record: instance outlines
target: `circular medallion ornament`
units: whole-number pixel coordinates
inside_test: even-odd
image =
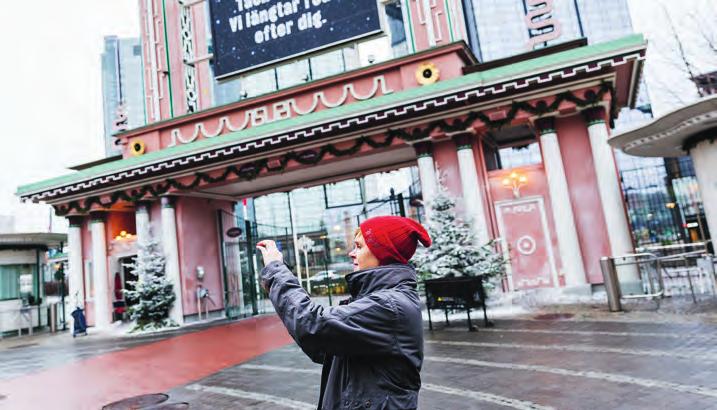
[[[130,151],[133,156],[140,156],[144,154],[145,152],[146,146],[143,140],[139,139],[134,139],[130,144]]]
[[[518,252],[524,255],[529,255],[533,254],[536,250],[537,246],[536,241],[530,235],[525,235],[517,240],[517,248]]]
[[[416,78],[417,82],[421,85],[428,85],[436,83],[440,78],[440,71],[433,63],[429,62],[427,63],[423,63],[419,65],[416,71]]]

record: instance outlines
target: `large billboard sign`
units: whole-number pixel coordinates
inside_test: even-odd
[[[381,32],[381,25],[377,0],[210,0],[210,8],[212,25],[214,70],[216,78],[221,78],[290,58],[306,53]]]

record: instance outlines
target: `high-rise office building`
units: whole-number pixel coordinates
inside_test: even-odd
[[[606,0],[597,2],[593,0],[556,0],[548,6],[543,6],[542,2],[531,0],[463,0],[471,45],[473,50],[481,61],[495,60],[528,51],[536,47],[552,45],[584,37],[591,43],[605,42],[632,33],[632,28],[628,6],[625,0]]]
[[[122,39],[115,36],[106,36],[105,41],[105,50],[102,56],[102,77],[105,153],[107,157],[119,154],[120,150],[115,145],[112,135],[122,130],[135,128],[146,124],[142,70],[142,55],[140,42],[138,38],[130,38]]]

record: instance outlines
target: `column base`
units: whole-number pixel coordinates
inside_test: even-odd
[[[173,321],[178,325],[180,326],[184,325],[185,321],[184,315],[181,313],[176,311],[175,312],[173,308],[170,312],[169,318]]]
[[[630,295],[640,295],[644,294],[643,286],[642,281],[636,281],[620,281],[620,287],[621,295],[625,296]]]
[[[588,297],[592,296],[592,286],[589,284],[583,284],[577,285],[566,286],[560,289],[563,295],[575,296],[588,296]]]

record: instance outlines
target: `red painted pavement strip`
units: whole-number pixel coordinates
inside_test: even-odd
[[[12,379],[0,381],[0,395],[6,395],[7,399],[0,399],[0,409],[73,409],[99,409],[105,404],[128,397],[148,393],[165,392],[174,387],[186,384],[289,344],[292,340],[276,316],[249,319],[236,323],[187,334],[125,350],[105,354]]]

